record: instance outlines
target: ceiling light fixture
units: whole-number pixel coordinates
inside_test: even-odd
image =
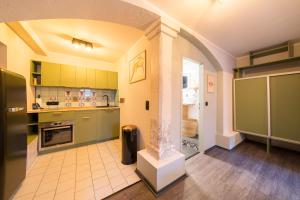
[[[90,42],[89,42],[75,38],[72,39],[72,44],[75,49],[81,48],[85,48],[87,51],[91,51],[93,48],[93,44]]]

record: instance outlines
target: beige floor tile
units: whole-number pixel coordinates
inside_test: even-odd
[[[31,193],[17,197],[16,196],[12,199],[15,200],[32,200],[34,196],[35,193]]]
[[[35,184],[39,183],[38,184],[42,181],[43,177],[43,174],[41,174],[37,175],[28,177],[26,177],[22,184],[22,185],[31,184]]]
[[[30,177],[31,176],[35,176],[40,174],[44,174],[46,170],[46,167],[42,167],[44,168],[40,168],[33,170],[30,171],[27,176]]]
[[[75,200],[86,200],[93,199],[95,198],[94,193],[94,191],[92,187],[88,188],[86,188],[75,193]]]
[[[83,165],[77,165],[76,171],[78,172],[76,173],[83,171],[90,171],[90,165],[89,164],[85,164]]]
[[[111,178],[115,176],[121,176],[121,171],[117,168],[113,168],[112,170],[108,170],[106,171],[109,178]]]
[[[102,164],[95,164],[91,165],[91,171],[95,171],[99,170],[104,169],[104,165]]]
[[[117,186],[113,188],[113,192],[117,192],[127,187],[129,185],[127,183],[123,183],[123,184]]]
[[[34,198],[34,200],[53,200],[55,193],[55,191],[53,191],[39,195],[36,195]]]
[[[89,160],[87,159],[80,159],[82,160],[77,160],[77,166],[88,164],[89,164]]]
[[[130,185],[135,183],[141,180],[140,179],[136,174],[135,174],[133,174],[126,177],[127,184],[128,183]]]
[[[109,180],[111,184],[112,188],[114,188],[125,183],[127,183],[123,177],[124,176],[119,175],[121,176],[117,176],[110,178],[109,179]]]
[[[106,176],[106,170],[104,169],[100,169],[98,170],[92,171],[92,178],[95,179],[105,176]]]
[[[82,171],[77,173],[76,174],[76,181],[83,180],[81,179],[91,178],[91,176],[92,176],[90,171]]]
[[[106,198],[108,196],[112,194],[113,192],[110,186],[107,186],[103,187],[95,191],[95,195],[97,200]]]
[[[35,193],[37,190],[39,186],[39,184],[29,184],[27,185],[22,185],[22,186],[17,192],[15,196],[18,197],[32,193]]]
[[[75,189],[71,189],[66,191],[65,191],[61,193],[56,193],[54,199],[55,200],[73,200],[75,196]]]
[[[129,166],[127,166],[121,170],[122,175],[127,176],[134,174],[135,174],[135,169]]]
[[[110,170],[114,168],[118,168],[116,163],[115,162],[111,162],[109,163],[104,163],[105,168],[106,170]]]
[[[71,189],[75,190],[75,186],[76,184],[75,180],[71,180],[69,181],[59,182],[56,190],[56,193],[61,193],[67,191]]]
[[[91,178],[86,178],[88,179],[79,180],[81,181],[76,181],[76,191],[80,191],[81,190],[89,187],[93,187],[93,182]]]
[[[93,185],[95,190],[105,186],[110,186],[110,182],[107,176],[103,176],[103,177],[93,180]]]
[[[41,184],[38,189],[36,193],[36,195],[40,195],[46,193],[56,190],[56,186],[57,188],[58,181],[53,181],[46,184],[41,185],[43,184]]]
[[[62,174],[60,175],[59,182],[71,181],[71,180],[75,181],[76,177],[76,173],[74,172],[70,172],[72,173]]]
[[[45,173],[45,175],[46,175],[58,172],[58,174],[61,170],[61,167],[51,167],[53,168],[48,168]]]
[[[43,178],[41,184],[48,184],[50,182],[54,181],[58,181],[58,180],[60,176],[59,170],[58,172],[55,172],[50,174],[46,174]]]
[[[97,200],[105,197],[123,188],[140,180],[134,171],[136,169],[136,165],[124,165],[120,162],[121,158],[121,145],[119,140],[112,141],[86,146],[65,151],[38,156],[34,163],[21,187],[15,196],[13,200],[31,200],[36,197],[43,200],[48,198],[53,199],[55,191],[55,200],[67,200],[78,199],[94,199],[96,195]]]

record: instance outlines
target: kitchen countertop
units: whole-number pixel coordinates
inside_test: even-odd
[[[106,110],[110,109],[108,110],[120,109],[120,108],[116,106],[113,106],[109,107],[76,107],[60,108],[54,108],[48,109],[50,108],[41,109],[31,110],[27,110],[27,113],[41,113],[54,112],[58,112],[75,111],[80,111],[97,110]]]

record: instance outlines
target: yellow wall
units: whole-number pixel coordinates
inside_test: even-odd
[[[121,126],[125,125],[132,124],[136,125],[139,129],[140,133],[140,143],[139,147],[144,149],[148,139],[148,135],[150,131],[150,111],[145,110],[145,101],[150,99],[150,62],[147,62],[151,52],[147,49],[149,44],[147,38],[143,37],[135,43],[127,52],[117,63],[119,70],[119,98],[125,98],[125,103],[120,103],[120,112]],[[130,84],[129,83],[129,64],[130,60],[144,50],[146,50],[146,80]],[[151,108],[151,101],[150,103],[150,110]]]
[[[30,71],[30,59],[34,56],[34,52],[10,29],[5,24],[1,23],[0,24],[0,40],[3,44],[7,46],[7,69],[22,75],[26,78],[27,98],[27,107],[30,108],[33,101],[33,87],[30,86],[30,81],[29,77]]]

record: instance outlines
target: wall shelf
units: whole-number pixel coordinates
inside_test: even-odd
[[[296,57],[293,57],[285,59],[275,61],[266,63],[259,64],[246,66],[234,68],[234,77],[237,78],[241,78],[244,71],[250,69],[265,67],[269,67],[271,66],[283,64],[287,64],[291,63],[298,62],[300,61],[300,56]]]

